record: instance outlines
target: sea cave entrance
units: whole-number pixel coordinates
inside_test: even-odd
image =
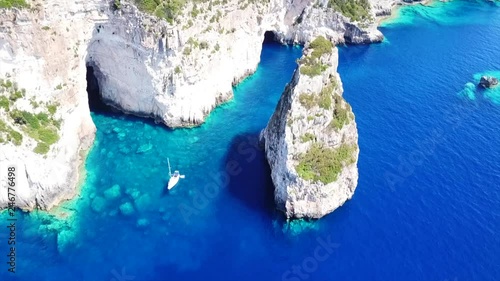
[[[278,43],[280,42],[278,38],[278,37],[274,31],[267,31],[264,33],[264,37],[263,44]]]
[[[97,78],[95,72],[94,66],[87,64],[86,68],[86,72],[87,90],[89,107],[91,112],[98,113],[113,112],[111,107],[105,104],[102,99],[99,83]]]

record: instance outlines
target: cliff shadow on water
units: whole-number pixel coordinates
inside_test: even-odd
[[[249,132],[237,135],[232,139],[229,147],[222,164],[221,170],[225,171],[229,177],[227,189],[230,195],[234,197],[254,212],[260,213],[270,218],[275,218],[276,210],[274,202],[274,189],[271,177],[271,171],[265,156],[264,148],[259,145],[259,132]]]
[[[262,219],[261,222],[266,228],[273,229],[275,235],[292,238],[302,234],[317,230],[319,226],[318,221],[313,219],[287,219],[285,214],[277,208],[274,198],[274,185],[271,176],[271,170],[266,158],[264,147],[259,142],[259,131],[236,135],[232,140],[225,156],[224,160],[220,169],[226,172],[229,178],[227,186],[227,191],[230,196],[238,200],[251,213],[255,214]],[[228,221],[228,208],[220,208],[217,215],[223,221]]]
[[[273,92],[274,100],[270,105],[270,100],[253,99],[252,105],[261,108],[258,112],[259,117],[251,117],[253,125],[251,129],[233,136],[227,149],[219,171],[224,171],[228,178],[226,188],[228,195],[234,198],[243,206],[253,213],[263,218],[268,223],[281,225],[286,223],[286,216],[276,208],[274,197],[274,185],[271,176],[271,170],[266,157],[264,147],[259,141],[260,131],[265,128],[279,101],[285,87],[292,77],[293,73],[297,66],[294,59],[290,65],[294,68],[289,68],[290,74],[285,76],[282,84],[271,89],[264,87],[266,91]],[[264,51],[266,47],[270,50],[284,46],[288,48],[294,47],[294,45],[283,42],[281,37],[273,31],[266,31],[262,39],[263,53],[259,67],[262,74],[278,65],[287,65],[287,61],[272,52],[268,53]],[[261,86],[269,81],[258,81]],[[220,217],[228,216],[221,210]],[[238,96],[238,90],[235,90],[235,96]],[[238,102],[247,102],[244,98]],[[256,129],[256,124],[260,124],[260,128]],[[264,60],[263,56],[268,56]]]

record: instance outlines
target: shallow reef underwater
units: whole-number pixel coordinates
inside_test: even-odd
[[[454,26],[459,26],[465,24],[479,24],[488,22],[488,16],[474,18],[467,15],[471,12],[478,11],[483,11],[489,7],[500,7],[500,1],[474,0],[453,0],[451,1],[435,1],[425,4],[420,3],[403,6],[395,10],[391,16],[382,22],[381,27],[387,27],[393,25],[413,25],[422,22],[432,23],[437,25]],[[496,9],[491,9],[491,13],[496,13]]]
[[[463,90],[462,90],[457,94],[461,97],[463,97],[473,101],[475,101],[479,98],[482,98],[496,105],[500,105],[500,85],[497,85],[491,88],[484,88],[478,85],[482,76],[487,76],[494,77],[500,80],[500,71],[487,71],[478,73],[473,76],[473,81],[466,83]]]
[[[500,113],[500,86],[490,89],[477,88],[481,75],[491,75],[500,78],[500,44],[500,10],[497,3],[456,0],[447,3],[435,2],[429,6],[417,5],[402,7],[398,17],[387,21],[381,29],[387,37],[383,44],[339,47],[339,69],[345,97],[354,110],[359,136],[359,181],[354,197],[334,212],[318,221],[288,220],[275,208],[270,170],[262,149],[257,142],[260,130],[265,127],[285,86],[289,82],[302,48],[265,43],[257,71],[234,88],[235,99],[216,108],[199,128],[172,130],[146,119],[110,112],[91,113],[97,127],[96,140],[86,160],[85,178],[75,197],[50,211],[17,212],[19,253],[17,280],[105,280],[122,281],[125,274],[136,280],[288,280],[332,280],[500,280],[500,270],[498,266],[500,195],[497,186],[500,181],[498,117]],[[187,176],[173,189],[167,190],[168,158],[173,169]],[[297,266],[316,266],[305,278],[287,273]],[[242,173],[229,179],[224,176],[228,163],[237,163]],[[314,261],[315,250],[329,242],[327,259]],[[0,280],[12,280],[4,269],[0,274]],[[398,182],[390,182],[387,175],[394,175]],[[0,219],[7,219],[4,211]]]

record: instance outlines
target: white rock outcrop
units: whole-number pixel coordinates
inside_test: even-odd
[[[292,81],[287,85],[274,113],[267,126],[261,133],[261,139],[265,144],[266,156],[271,169],[271,174],[275,189],[275,200],[278,209],[282,210],[288,218],[319,218],[333,211],[353,196],[358,180],[357,162],[359,151],[357,144],[358,136],[355,120],[351,108],[342,97],[342,86],[337,71],[338,57],[336,47],[332,53],[323,54],[320,59],[322,65],[326,68],[321,74],[312,77],[302,74],[300,70],[295,71]],[[306,167],[307,172],[301,174],[299,167],[309,153],[316,153],[312,156],[315,162],[320,162],[323,157],[332,152],[338,152],[335,159],[329,159],[327,171],[316,167]],[[327,179],[323,181],[316,178],[307,179],[303,177],[305,173],[312,177],[321,176]],[[310,56],[311,50],[306,49],[302,59]],[[339,169],[337,174],[331,172],[337,164]],[[342,149],[346,153],[339,153]]]
[[[174,24],[140,12],[134,5],[122,0],[120,9],[114,10],[111,1],[101,0],[72,1],[54,0],[28,0],[29,9],[0,9],[0,78],[8,76],[26,90],[25,105],[30,97],[49,102],[57,101],[60,105],[56,114],[62,121],[59,141],[43,156],[33,152],[35,143],[27,137],[19,147],[9,143],[0,145],[0,177],[4,182],[7,165],[16,164],[18,168],[17,205],[25,209],[41,208],[49,209],[60,201],[72,197],[76,190],[79,174],[79,166],[94,138],[95,127],[90,117],[86,87],[86,66],[92,66],[100,87],[102,98],[108,103],[128,113],[151,117],[172,127],[199,125],[214,107],[232,97],[232,85],[254,71],[259,61],[264,33],[272,30],[281,41],[306,43],[320,34],[334,42],[365,43],[382,40],[382,36],[374,24],[363,29],[326,6],[327,1],[297,0],[271,0],[267,2],[222,1],[216,6],[209,3],[197,3],[198,14],[193,13],[193,3],[188,3]],[[7,205],[6,184],[0,186],[0,209]],[[0,119],[10,124],[8,114],[0,109]]]
[[[330,8],[314,7],[312,1],[290,1],[273,0],[267,3],[257,3],[241,6],[236,0],[213,7],[208,3],[197,3],[196,9],[205,11],[196,16],[191,15],[193,4],[188,4],[183,15],[177,20],[181,24],[171,25],[166,22],[140,12],[135,6],[123,3],[121,9],[110,14],[107,20],[95,24],[93,35],[88,45],[87,63],[93,66],[101,89],[101,94],[106,102],[124,111],[138,115],[152,117],[170,127],[191,126],[200,124],[214,107],[232,97],[232,86],[255,70],[259,61],[265,31],[275,31],[278,40],[296,43],[305,43],[319,34],[324,34],[335,42],[366,43],[380,41],[383,37],[374,25],[366,29],[361,29],[346,18]]]
[[[26,98],[17,102],[19,109],[29,109],[29,99],[34,98],[40,102],[59,102],[56,117],[62,120],[59,140],[45,156],[32,152],[37,143],[25,136],[21,146],[16,146],[11,143],[0,144],[0,208],[7,206],[7,167],[14,164],[17,169],[15,194],[17,195],[15,205],[24,209],[32,209],[36,207],[47,209],[62,200],[74,197],[80,176],[80,168],[85,156],[84,152],[93,144],[95,127],[90,116],[86,91],[84,54],[86,50],[83,46],[90,33],[92,14],[96,9],[96,5],[85,1],[74,3],[59,1],[48,1],[36,6],[30,10],[0,10],[0,78],[8,78],[26,90]],[[12,125],[7,113],[0,108],[0,120]]]

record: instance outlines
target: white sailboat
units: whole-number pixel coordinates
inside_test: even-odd
[[[173,188],[179,181],[180,178],[185,178],[185,175],[180,175],[179,171],[177,170],[176,169],[172,175],[171,170],[169,159],[167,158],[168,163],[169,173],[170,178],[168,182],[168,188],[169,190]]]

